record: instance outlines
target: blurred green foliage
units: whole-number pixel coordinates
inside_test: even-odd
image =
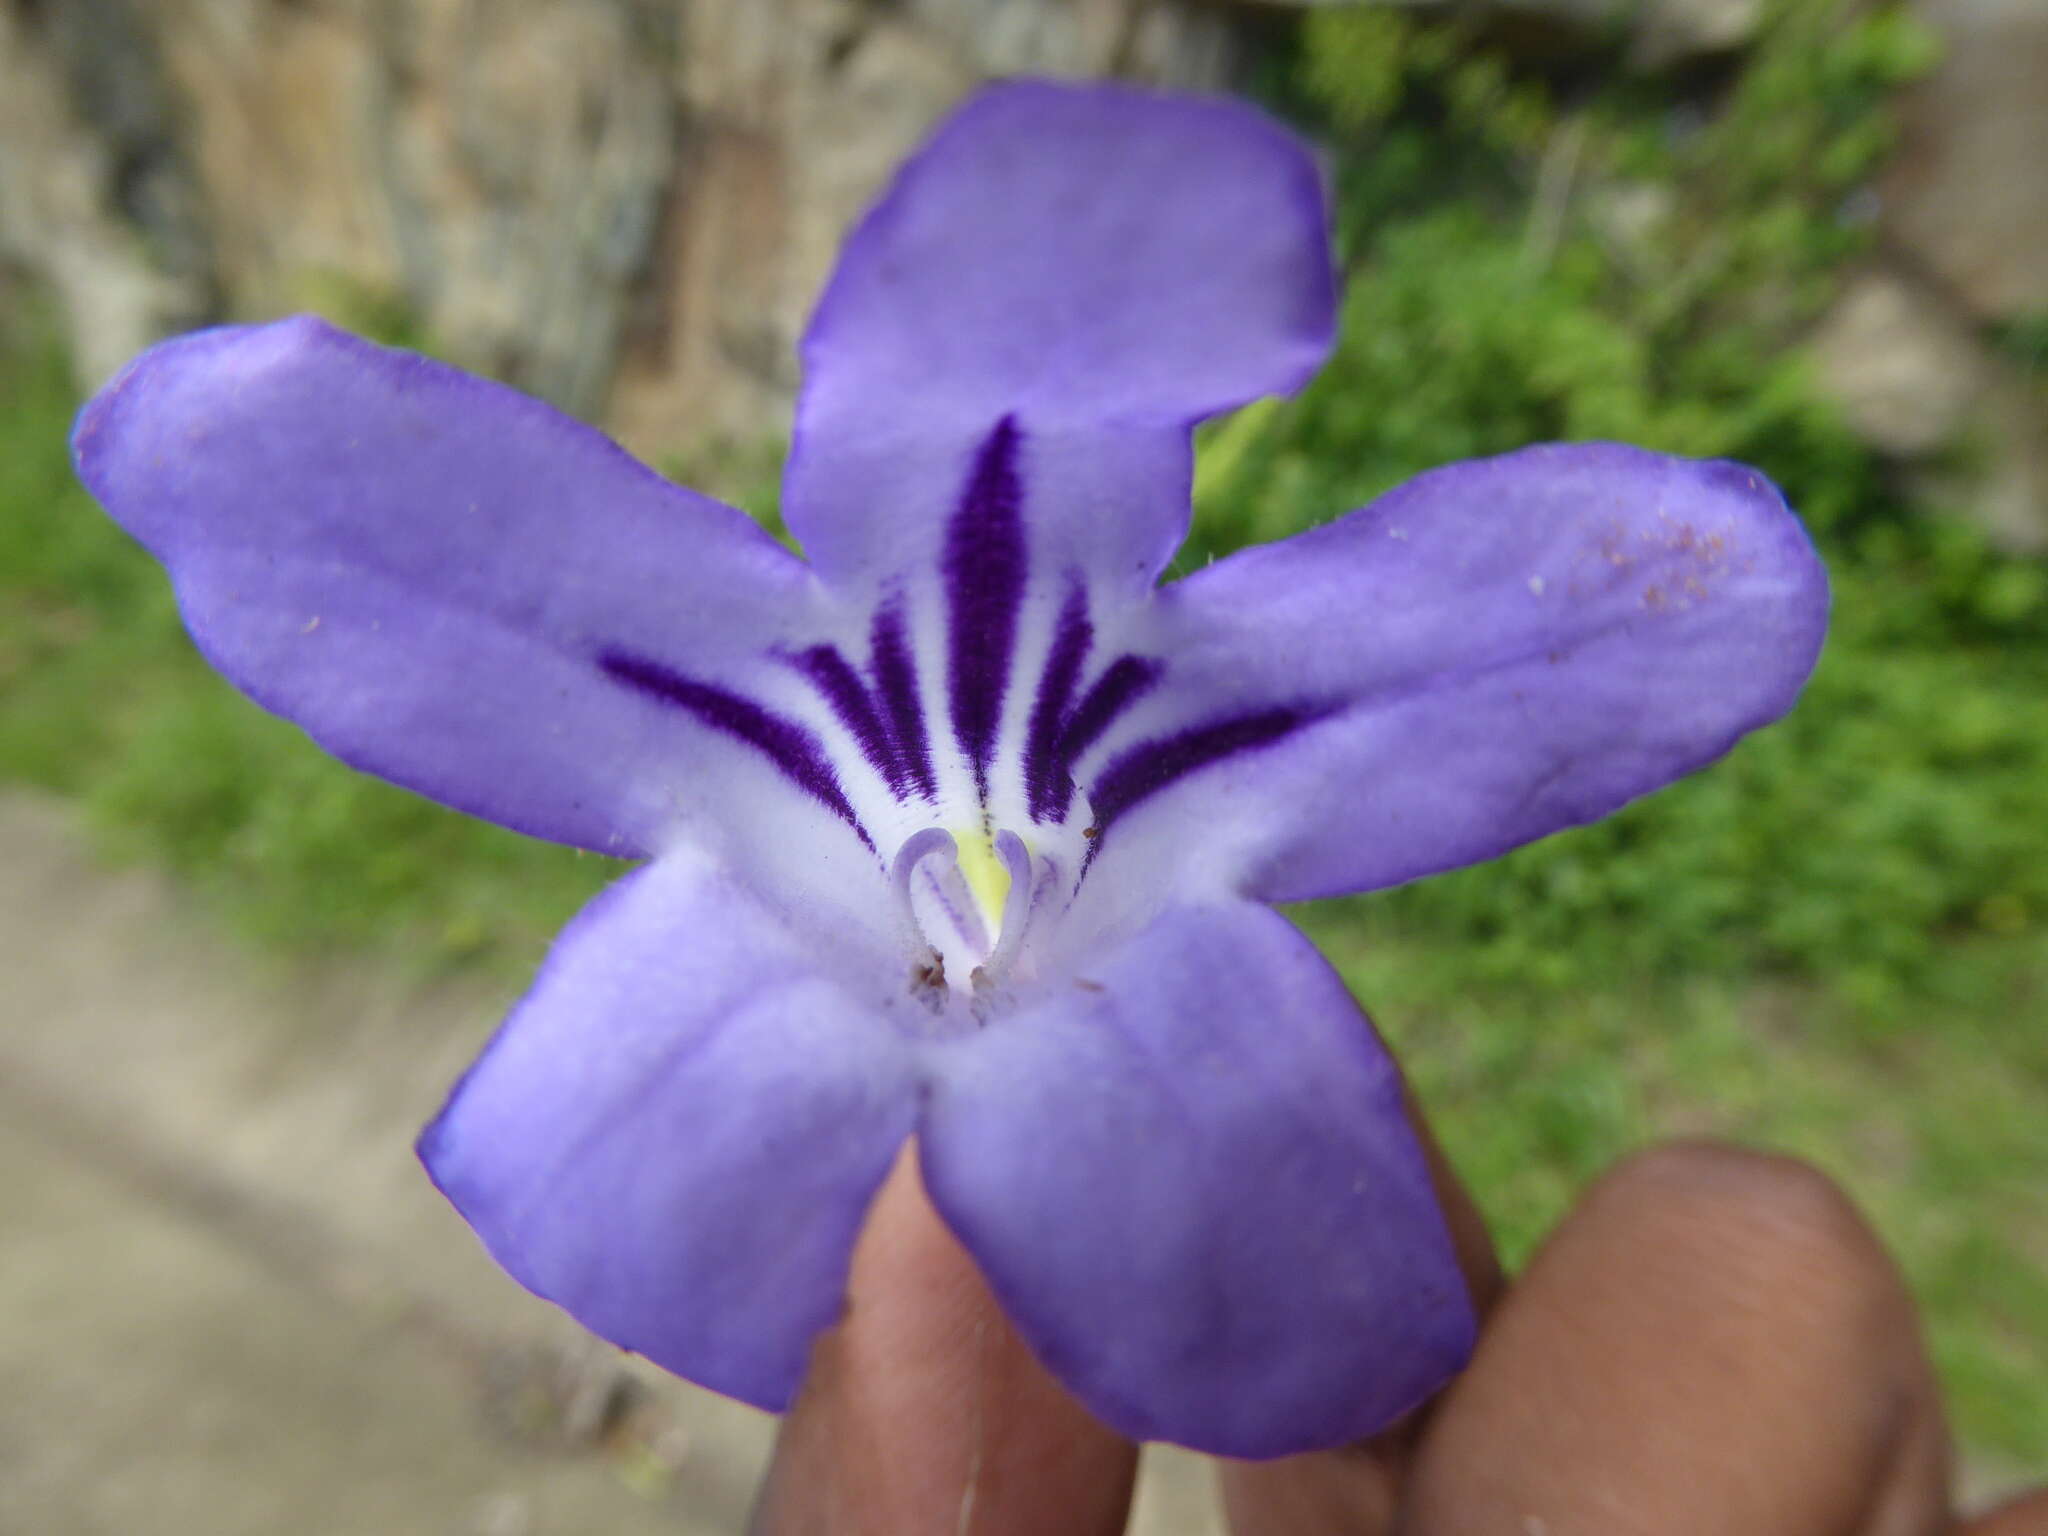
[[[1427,466],[1549,439],[1612,438],[1688,455],[1735,457],[1765,467],[1807,519],[1833,570],[1836,615],[1825,660],[1794,714],[1713,769],[1609,819],[1477,868],[1349,904],[1357,920],[1456,944],[1471,977],[1576,988],[1624,977],[1773,970],[1822,980],[1878,1016],[1908,1014],[1926,987],[1956,983],[1946,953],[1959,937],[2048,932],[2048,604],[2048,569],[1997,554],[1966,526],[1900,500],[1879,464],[1810,388],[1796,343],[1863,242],[1854,195],[1888,146],[1886,96],[1933,58],[1928,38],[1897,11],[1804,0],[1778,6],[1743,69],[1690,97],[1615,69],[1566,85],[1514,69],[1471,25],[1394,8],[1335,8],[1311,14],[1288,102],[1333,144],[1342,246],[1350,275],[1336,360],[1300,397],[1243,413],[1209,434],[1190,563],[1348,509]]]
[[[1997,938],[1954,944],[1930,974],[1949,977],[1974,1000],[1959,1006],[1942,986],[1916,1003],[1913,1028],[1873,1034],[1861,1008],[1808,986],[1716,976],[1616,979],[1565,991],[1473,978],[1465,946],[1424,931],[1392,932],[1361,925],[1337,903],[1296,915],[1382,1025],[1510,1264],[1518,1266],[1589,1181],[1630,1150],[1669,1135],[1726,1137],[1808,1158],[1843,1181],[1898,1255],[1921,1306],[1958,1432],[1973,1456],[2005,1457],[2039,1473],[2048,1461],[2048,1227],[2039,1196],[2048,1163],[2048,1066],[2040,1022],[2048,1008],[2048,971],[2038,944]]]
[[[1620,978],[1563,992],[1472,979],[1462,946],[1417,933],[1398,943],[1358,927],[1339,906],[1323,905],[1299,918],[1381,1023],[1511,1266],[1519,1265],[1587,1183],[1631,1149],[1671,1135],[1727,1138],[1808,1158],[1839,1178],[1880,1229],[1913,1284],[1964,1445],[2042,1471],[2048,1458],[2048,1234],[2039,1194],[2048,1164],[2048,1064],[2039,1023],[2048,1007],[2048,971],[2036,944],[1979,939],[1950,947],[1946,965],[1977,999],[1962,1007],[1937,990],[1915,1005],[1914,1028],[1873,1036],[1863,1010],[1811,987],[1717,977]]]
[[[13,316],[0,339],[0,587],[0,777],[74,795],[111,848],[167,864],[254,937],[295,946],[362,946],[425,968],[495,956],[530,956],[576,906],[619,869],[615,862],[542,845],[452,813],[326,759],[296,728],[256,710],[220,683],[184,638],[162,570],[101,513],[71,473],[65,445],[76,398],[50,326],[32,312]]]
[[[1893,10],[1801,0],[1781,5],[1744,66],[1684,87],[1603,67],[1545,76],[1510,61],[1473,25],[1366,6],[1313,12],[1271,94],[1332,148],[1348,288],[1338,356],[1304,395],[1246,410],[1205,434],[1190,564],[1345,511],[1419,469],[1547,438],[1609,437],[1763,465],[1808,518],[1835,574],[1836,618],[1827,656],[1797,711],[1710,770],[1613,818],[1470,871],[1296,913],[1388,1028],[1513,1258],[1523,1255],[1588,1177],[1633,1145],[1679,1129],[1748,1137],[1816,1157],[1870,1205],[1921,1292],[1966,1439],[2022,1460],[2048,1458],[2048,1246],[2037,1198],[2048,1155],[2048,959],[2048,572],[1994,552],[1964,526],[1907,502],[1810,389],[1795,343],[1864,239],[1855,192],[1887,145],[1886,95],[1930,60],[1928,40]],[[170,865],[247,932],[272,943],[367,948],[412,965],[529,966],[549,935],[618,866],[474,824],[344,769],[218,683],[183,640],[163,577],[75,485],[63,446],[74,401],[51,330],[31,311],[0,314],[0,776],[74,795],[112,848]],[[773,455],[728,443],[667,466],[775,521]],[[334,318],[405,345],[426,340],[404,308],[335,278],[313,295]],[[2039,358],[2048,327],[2016,326],[1997,340],[2015,358]]]
[[[1470,870],[1296,913],[1386,1026],[1512,1259],[1525,1253],[1585,1182],[1630,1147],[1675,1130],[1735,1136],[1813,1157],[1855,1190],[1907,1264],[1967,1441],[2035,1461],[2048,1457],[2048,1233],[2037,1210],[2048,1128],[2048,568],[1995,553],[1968,525],[1908,501],[1811,388],[1797,344],[1866,240],[1857,191],[1889,146],[1888,94],[1933,61],[1931,42],[1899,9],[1785,0],[1740,70],[1682,91],[1611,68],[1559,80],[1514,67],[1471,23],[1376,6],[1315,11],[1275,97],[1331,146],[1347,289],[1338,356],[1300,397],[1246,410],[1206,434],[1189,565],[1348,510],[1425,467],[1552,438],[1609,438],[1763,465],[1806,518],[1832,569],[1836,609],[1827,653],[1796,710],[1716,766],[1609,819]],[[1997,342],[2038,368],[2044,328],[2014,325]]]

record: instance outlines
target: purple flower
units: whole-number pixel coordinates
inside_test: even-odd
[[[509,1272],[605,1336],[695,1381],[773,1410],[789,1404],[815,1336],[834,1321],[862,1214],[905,1138],[915,1136],[929,1193],[1044,1364],[1118,1430],[1242,1456],[1290,1453],[1371,1433],[1439,1387],[1466,1359],[1475,1326],[1390,1062],[1334,972],[1268,903],[1393,886],[1592,819],[1709,761],[1790,705],[1822,641],[1825,580],[1800,526],[1758,472],[1609,445],[1548,446],[1429,472],[1345,519],[1156,587],[1188,521],[1193,422],[1306,379],[1330,346],[1334,290],[1318,174],[1290,135],[1241,105],[1018,83],[985,91],[942,127],[853,234],[809,329],[785,508],[806,564],[726,507],[664,482],[593,432],[501,387],[298,320],[187,336],[149,351],[85,409],[74,440],[81,474],[114,515],[168,565],[196,643],[240,687],[354,765],[521,832],[646,861],[582,913],[420,1144],[431,1174]]]

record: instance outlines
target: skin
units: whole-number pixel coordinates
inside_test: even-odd
[[[1948,1437],[1914,1309],[1895,1266],[1845,1194],[1812,1168],[1790,1160],[1705,1142],[1662,1145],[1623,1162],[1598,1181],[1510,1287],[1475,1207],[1425,1130],[1438,1186],[1485,1329],[1470,1369],[1409,1421],[1361,1446],[1263,1463],[1219,1462],[1219,1485],[1232,1536],[1930,1536],[2048,1536],[2048,1489],[1966,1522],[1950,1511]],[[930,1208],[908,1148],[879,1197],[854,1259],[845,1321],[819,1343],[804,1391],[783,1425],[752,1525],[756,1536],[1104,1536],[1125,1529],[1138,1449],[1092,1419],[1033,1359],[1005,1321],[973,1264]]]

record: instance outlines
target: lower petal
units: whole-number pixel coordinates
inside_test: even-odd
[[[707,861],[678,853],[628,876],[603,895],[562,935],[534,987],[422,1137],[419,1152],[436,1182],[511,1275],[601,1335],[695,1382],[771,1410],[786,1408],[800,1382],[813,1338],[838,1317],[853,1243],[872,1197],[913,1123],[915,1098],[903,1036],[803,953],[785,923]]]
[[[1340,1444],[1377,1431],[1436,1391],[1467,1359],[1475,1331],[1469,1303],[1419,1145],[1403,1114],[1399,1074],[1337,977],[1291,925],[1262,906],[1234,904],[1170,909],[1124,943],[1101,951],[1044,998],[933,1057],[934,1087],[921,1132],[925,1179],[939,1211],[971,1250],[1027,1342],[1081,1400],[1120,1432],[1234,1456],[1274,1456]]]

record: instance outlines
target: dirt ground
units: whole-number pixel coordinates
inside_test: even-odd
[[[767,1417],[678,1384],[598,1344],[498,1273],[412,1161],[411,1139],[508,1001],[475,986],[422,990],[387,974],[270,965],[220,937],[159,877],[103,869],[54,803],[0,795],[0,1532],[52,1536],[583,1536],[589,1532],[738,1533],[773,1429]],[[1214,1534],[1206,1472],[1188,1457],[1152,1455],[1133,1530],[1157,1536]]]

